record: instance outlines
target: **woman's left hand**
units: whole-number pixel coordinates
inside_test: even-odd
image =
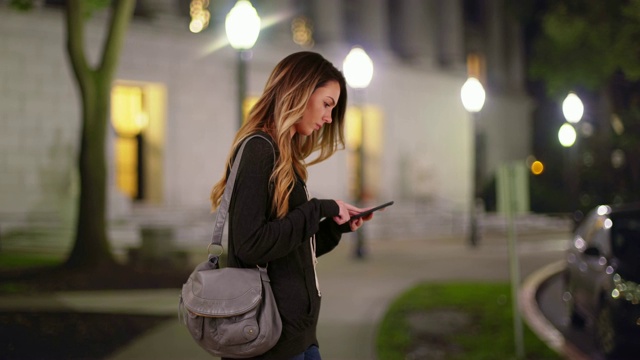
[[[373,213],[372,213],[365,216],[352,219],[349,220],[351,231],[355,231],[363,225],[367,221],[371,220],[373,217]],[[347,204],[347,209],[348,207],[350,216],[353,216],[362,212],[368,210],[368,208],[366,209],[359,208],[349,204]]]
[[[353,219],[349,221],[349,226],[350,224],[351,231],[355,231],[359,228],[364,224],[364,218],[362,217],[354,219]]]

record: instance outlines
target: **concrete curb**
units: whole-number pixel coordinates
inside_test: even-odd
[[[520,306],[520,310],[525,320],[534,333],[552,349],[561,355],[568,359],[577,360],[588,360],[589,358],[573,345],[566,341],[562,333],[549,322],[539,308],[536,296],[539,290],[548,279],[564,270],[564,261],[557,261],[537,270],[527,277],[523,283],[519,294]]]
[[[39,310],[52,311],[67,311],[71,310],[80,312],[95,313],[142,315],[171,316],[177,316],[180,289],[149,289],[127,290],[85,291],[74,291],[53,293],[40,296],[9,295],[0,297],[0,310],[23,311],[35,311]]]

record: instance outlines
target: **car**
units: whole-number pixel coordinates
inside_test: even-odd
[[[631,350],[640,350],[640,204],[616,206],[601,205],[589,212],[575,230],[571,243],[566,253],[566,263],[563,275],[565,289],[563,296],[571,325],[577,327],[592,326],[596,344],[606,358],[617,358]]]

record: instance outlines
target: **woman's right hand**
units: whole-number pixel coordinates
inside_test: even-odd
[[[338,225],[341,225],[348,222],[351,218],[351,215],[359,213],[366,210],[344,202],[340,200],[335,200],[339,207],[340,211],[338,216],[334,216],[333,219]],[[364,219],[367,220],[371,217]]]
[[[338,215],[333,217],[334,222],[335,222],[339,225],[346,223],[350,220],[350,212],[349,210],[351,205],[348,204],[340,200],[335,200],[335,201],[339,207],[339,213]]]

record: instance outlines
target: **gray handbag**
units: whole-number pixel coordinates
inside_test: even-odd
[[[219,256],[222,251],[217,255],[209,254],[209,259],[196,267],[182,288],[180,300],[180,314],[194,340],[203,348],[214,356],[237,358],[246,358],[264,354],[276,344],[281,334],[282,323],[269,281],[266,267],[246,268],[219,268]],[[261,137],[272,145],[270,141],[260,135],[254,135],[247,138],[242,144],[233,163],[216,217],[212,240],[210,246],[218,246],[222,249],[222,236],[239,164],[246,143],[253,137]]]

